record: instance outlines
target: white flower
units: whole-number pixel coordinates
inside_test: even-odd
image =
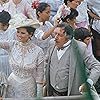
[[[70,15],[71,11],[69,6],[68,8],[64,3],[63,5],[61,15],[61,17],[65,17],[69,15]]]

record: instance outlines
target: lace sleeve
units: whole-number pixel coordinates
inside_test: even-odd
[[[37,67],[37,75],[36,79],[37,83],[42,83],[43,81],[44,69],[44,56],[43,51],[40,51],[39,54],[37,64],[38,62]]]

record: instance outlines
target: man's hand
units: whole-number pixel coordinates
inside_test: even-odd
[[[87,88],[89,87],[86,87],[90,85],[88,85],[90,83],[86,83],[88,84],[86,85],[85,83],[83,84],[79,87],[79,91],[82,95],[85,91],[86,93],[88,89]]]
[[[60,18],[56,18],[58,19],[54,20],[54,25],[55,27],[60,24],[61,20]]]
[[[47,84],[45,80],[43,82],[43,87],[47,85],[45,84]]]

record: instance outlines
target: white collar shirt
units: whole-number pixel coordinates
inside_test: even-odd
[[[63,45],[64,46],[66,46],[63,50],[59,49],[61,50],[57,50],[57,56],[59,61],[69,47],[71,42],[71,40],[68,41],[68,42]]]

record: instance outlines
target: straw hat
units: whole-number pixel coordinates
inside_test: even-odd
[[[38,28],[40,25],[39,21],[36,19],[29,19],[24,15],[21,13],[19,14],[17,14],[14,16],[12,18],[9,22],[11,28],[17,28],[21,27],[30,26],[36,28]]]

